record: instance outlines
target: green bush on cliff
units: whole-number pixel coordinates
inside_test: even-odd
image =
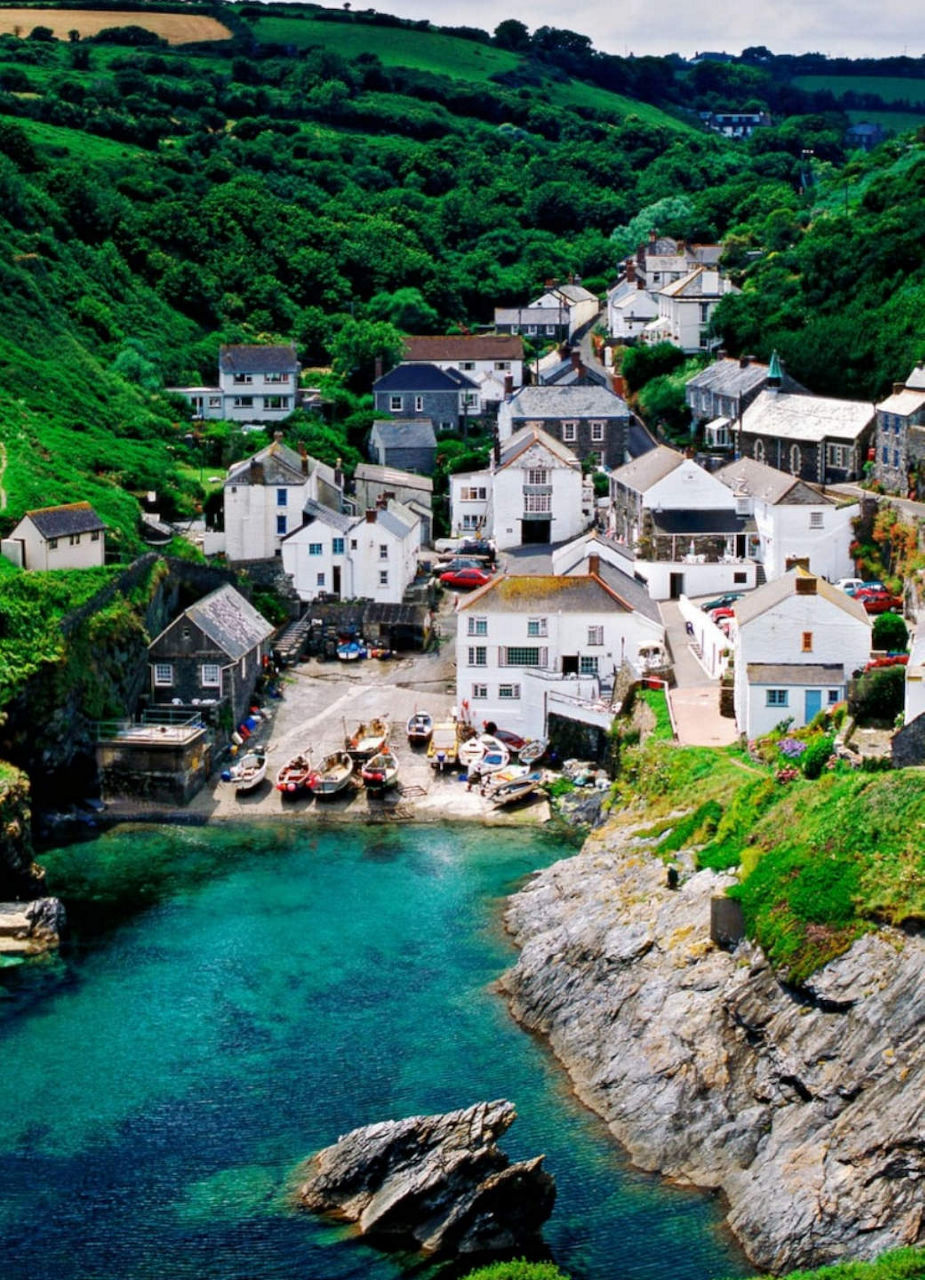
[[[465,1276],[463,1280],[568,1280],[568,1276],[553,1264],[545,1262],[531,1262],[522,1259],[495,1263],[471,1272]]]
[[[925,1275],[925,1251],[914,1248],[905,1248],[885,1254],[874,1262],[846,1262],[810,1271],[800,1271],[791,1273],[777,1280],[921,1280]],[[754,1280],[773,1280],[770,1276],[754,1277]]]

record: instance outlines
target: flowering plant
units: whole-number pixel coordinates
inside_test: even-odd
[[[778,744],[780,753],[789,759],[797,760],[806,750],[806,744],[798,739],[789,737],[781,740]]]
[[[800,775],[800,771],[793,766],[779,769],[776,774],[776,780],[783,784],[795,781]]]

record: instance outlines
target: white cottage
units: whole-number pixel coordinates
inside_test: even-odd
[[[738,730],[750,739],[767,733],[783,720],[790,720],[795,728],[808,724],[821,710],[844,699],[849,679],[868,662],[871,642],[871,621],[861,603],[818,577],[799,567],[764,585],[734,606],[738,632],[735,656],[735,711]]]
[[[594,513],[593,489],[583,476],[579,460],[571,450],[538,428],[525,428],[517,433],[499,450],[500,456],[493,468],[486,526],[499,549],[522,545],[564,541],[573,538],[590,524]]]
[[[105,525],[88,501],[28,510],[2,544],[2,555],[19,567],[28,570],[80,569],[104,565],[105,559]]]
[[[365,598],[381,603],[401,603],[405,591],[416,576],[420,543],[420,520],[410,509],[397,501],[389,500],[386,504],[366,511],[362,517],[354,522],[347,534],[347,574],[343,594],[350,598]]]
[[[301,600],[309,601],[321,594],[331,594],[340,598],[349,579],[347,568],[347,543],[350,529],[357,522],[355,516],[344,514],[310,500],[304,504],[302,525],[284,538],[281,543],[281,557],[284,571],[292,577],[293,584]]]

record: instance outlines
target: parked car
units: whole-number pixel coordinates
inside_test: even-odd
[[[463,557],[455,557],[438,565],[436,571],[441,575],[448,572],[456,572],[463,569],[476,568],[489,573],[489,569],[485,562],[475,558]]]
[[[722,620],[734,618],[734,610],[730,607],[719,607],[710,611],[709,615],[713,622],[718,624]]]
[[[857,577],[848,577],[837,580],[834,585],[851,596],[859,588],[865,585],[863,580]]]
[[[489,563],[493,565],[496,559],[496,548],[493,542],[484,539],[464,538],[457,548],[458,553],[465,556],[475,556],[487,559]]]
[[[865,587],[857,590],[854,598],[858,600],[869,614],[881,614],[892,610],[899,611],[902,607],[902,598],[885,589],[877,589]]]
[[[443,573],[440,576],[440,582],[444,585],[456,589],[472,589],[486,585],[492,580],[492,574],[480,568],[471,567]]]
[[[907,665],[909,661],[909,654],[894,654],[869,661],[864,668],[865,672],[886,667],[898,665]]]
[[[701,605],[701,609],[705,612],[711,613],[714,609],[729,608],[736,602],[742,598],[744,593],[738,592],[732,592],[716,598]]]

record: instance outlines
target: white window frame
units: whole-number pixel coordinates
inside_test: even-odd
[[[467,634],[470,636],[478,636],[482,637],[487,636],[488,630],[488,622],[487,617],[475,617],[469,616],[468,621]]]
[[[588,626],[588,631],[587,646],[592,647],[604,646],[604,628],[602,624]]]
[[[809,514],[809,528],[812,530],[819,530],[824,528],[824,511],[811,511]]]
[[[392,394],[389,398],[389,406],[390,412],[401,412],[403,404],[403,397],[399,394]]]
[[[487,684],[479,683],[471,685],[471,696],[472,700],[484,700],[488,698],[488,688]]]
[[[478,646],[469,646],[468,651],[468,660],[467,665],[471,667],[487,667],[488,663],[487,656],[487,646],[482,645]]]
[[[389,559],[389,549],[388,544],[379,544],[378,553],[378,559],[381,561]]]
[[[783,689],[774,689],[768,688],[766,691],[766,706],[770,708],[785,709],[789,706],[789,690],[785,688]]]
[[[154,667],[154,683],[155,687],[172,687],[174,683],[174,663],[161,663],[155,662]]]
[[[577,421],[562,421],[562,439],[564,443],[573,443],[577,441],[578,424]]]
[[[521,687],[519,683],[506,683],[498,685],[498,696],[499,700],[519,700],[521,696]]]
[[[544,637],[548,636],[548,619],[544,617],[527,618],[527,638]]]
[[[548,468],[528,468],[526,472],[526,478],[525,483],[532,486],[545,486],[549,484],[549,472]]]
[[[379,570],[379,580],[378,585],[381,587],[387,587],[389,584],[389,570]]]
[[[590,437],[592,443],[603,443],[605,439],[605,423],[602,421],[594,421],[590,423]]]
[[[416,412],[422,412],[424,408],[424,399],[423,395],[415,395],[414,406]]]
[[[200,683],[202,688],[221,688],[221,668],[219,664],[215,663],[202,663],[200,670]]]
[[[599,673],[599,659],[598,655],[583,655],[579,656],[579,674],[583,676],[591,676],[596,677]]]

